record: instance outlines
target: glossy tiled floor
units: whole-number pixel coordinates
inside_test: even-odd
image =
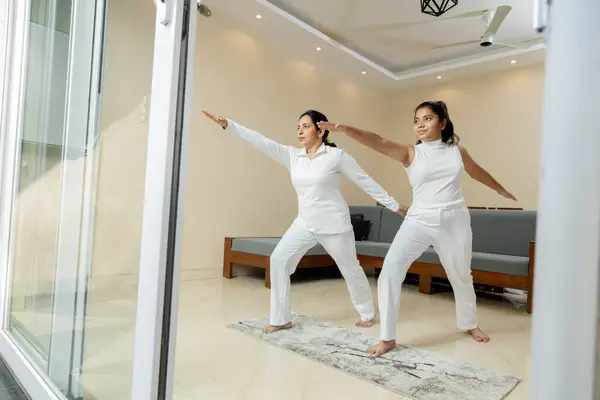
[[[239,276],[229,281],[217,276],[220,270],[183,273],[180,290],[175,381],[175,400],[213,399],[226,400],[246,400],[399,399],[403,397],[367,382],[224,327],[230,322],[266,315],[268,311],[269,293],[261,276]],[[524,379],[506,400],[528,400],[530,333],[531,317],[521,308],[516,310],[510,303],[482,299],[478,301],[480,324],[493,340],[482,345],[456,329],[453,297],[451,293],[440,293],[429,296],[418,293],[417,287],[405,284],[398,327],[399,342],[479,365],[490,370],[511,374]],[[122,277],[106,287],[91,294],[88,304],[85,360],[83,368],[84,400],[130,400],[130,394],[137,291],[135,285],[137,277],[133,276],[128,280]],[[357,317],[350,301],[345,283],[341,278],[299,279],[292,284],[293,311],[352,328]],[[378,326],[361,331],[374,337],[378,337]],[[376,294],[376,279],[370,278],[373,291]]]
[[[261,280],[248,277],[239,277],[232,280],[215,279],[183,282],[181,295],[176,367],[176,398],[181,400],[204,399],[284,399],[288,400],[331,399],[403,399],[403,397],[343,373],[266,344],[224,327],[227,322],[263,315],[267,312],[268,294]],[[399,328],[400,342],[480,365],[486,368],[515,375],[525,380],[507,399],[512,400],[527,399],[528,382],[530,317],[521,309],[516,311],[510,304],[480,300],[480,324],[491,334],[492,340],[489,344],[479,344],[455,328],[453,297],[449,292],[430,296],[419,294],[415,287],[407,286],[403,298]],[[351,327],[356,318],[342,279],[319,280],[293,284],[293,309],[316,318]],[[378,327],[364,331],[375,338],[378,334]],[[374,291],[376,286],[373,278],[372,283]]]

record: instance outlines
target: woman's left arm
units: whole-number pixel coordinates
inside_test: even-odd
[[[407,207],[401,205],[391,196],[372,178],[362,169],[355,159],[342,150],[339,164],[339,168],[341,173],[360,187],[364,191],[372,197],[372,198],[392,211],[402,214],[406,213]]]
[[[509,192],[497,181],[483,168],[475,162],[475,161],[464,147],[459,145],[460,152],[462,157],[463,164],[467,173],[475,180],[487,186],[502,196],[516,201],[517,199]]]

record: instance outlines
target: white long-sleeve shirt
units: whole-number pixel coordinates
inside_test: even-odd
[[[271,158],[287,167],[290,171],[292,183],[297,193],[298,201],[298,218],[306,227],[310,231],[316,234],[334,234],[347,232],[352,230],[349,208],[341,193],[340,187],[342,174],[355,183],[374,199],[386,207],[395,212],[400,208],[399,203],[392,197],[360,167],[356,161],[342,149],[322,145],[311,159],[308,155],[306,149],[297,148],[280,144],[229,119],[227,129],[247,141]]]

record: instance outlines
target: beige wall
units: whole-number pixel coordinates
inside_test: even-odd
[[[287,170],[261,154],[244,142],[221,131],[199,113],[200,107],[223,114],[282,143],[297,145],[295,129],[298,117],[305,109],[316,108],[327,114],[330,120],[341,120],[356,124],[367,124],[382,130],[386,125],[388,103],[385,95],[354,82],[325,74],[300,55],[296,57],[281,56],[277,48],[217,15],[210,19],[201,18],[199,22],[194,91],[194,115],[192,119],[189,178],[187,188],[183,268],[216,268],[221,267],[223,236],[266,235],[282,235],[297,213],[296,195],[290,182]],[[368,173],[377,175],[380,160],[377,155],[335,133],[331,139],[351,153]],[[347,179],[342,190],[349,204],[376,204],[373,200]]]
[[[458,133],[473,156],[520,199],[516,205],[530,209],[536,206],[541,102],[542,67],[519,69],[507,73],[484,76],[388,95],[369,88],[360,82],[326,74],[301,56],[290,57],[268,39],[256,35],[218,13],[211,18],[199,18],[189,159],[182,269],[201,270],[210,275],[218,275],[222,260],[223,236],[282,235],[296,214],[296,198],[286,170],[245,143],[222,132],[200,114],[201,107],[230,117],[283,143],[295,144],[295,124],[300,113],[309,108],[321,109],[333,120],[369,128],[395,138],[412,142],[412,110],[417,103],[426,99],[442,99],[447,102]],[[152,44],[154,19],[151,12],[139,14],[135,32],[127,28],[129,2],[110,2],[103,116],[103,143],[95,250],[94,274],[136,273],[138,266],[147,124],[144,120],[144,98],[150,91]],[[411,203],[410,186],[400,165],[339,135],[331,138],[351,153],[367,171],[402,202]],[[514,205],[472,180],[465,179],[465,193],[471,205]],[[347,180],[342,190],[350,204],[374,204],[371,199]],[[122,61],[125,57],[133,64],[124,69]]]
[[[281,235],[296,215],[296,198],[286,170],[245,143],[222,132],[200,114],[201,107],[224,114],[283,143],[295,145],[295,124],[300,113],[309,108],[321,109],[333,120],[368,128],[394,139],[412,141],[412,110],[417,103],[426,99],[442,99],[447,102],[458,133],[473,156],[519,198],[519,207],[535,208],[537,197],[542,71],[539,67],[480,77],[389,95],[370,89],[360,82],[326,74],[301,56],[285,57],[277,46],[215,13],[215,17],[199,19],[189,160],[182,269],[218,277],[222,259],[223,236],[264,235]],[[150,93],[154,19],[153,6],[139,0],[140,3],[109,1],[105,68],[98,170],[98,185],[93,252],[92,287],[114,290],[116,285],[136,283],[139,267],[148,126],[147,98]],[[411,203],[410,186],[400,165],[337,134],[331,138],[350,152],[369,173],[402,202]],[[23,194],[23,211],[39,203],[35,194],[60,187],[60,163]],[[479,184],[466,179],[465,190],[469,205],[506,205],[511,204]],[[374,204],[373,200],[347,180],[342,190],[350,204]],[[41,226],[40,221],[30,224],[40,236],[48,238],[56,228],[56,218]],[[54,209],[58,203],[46,198],[45,206]],[[128,23],[134,14],[137,22],[134,29]],[[130,274],[130,280],[114,276]],[[20,240],[23,246],[32,241]]]
[[[468,204],[480,206],[507,206],[537,209],[540,140],[542,113],[543,65],[480,76],[402,92],[394,95],[391,104],[389,129],[382,131],[383,136],[413,143],[415,139],[412,129],[413,112],[416,105],[425,100],[442,100],[446,102],[457,134],[474,159],[518,198],[518,203],[500,197],[496,193],[465,175],[463,187]],[[391,160],[381,158],[379,174],[381,183],[401,201],[410,202],[410,186],[401,165]]]
[[[386,125],[389,105],[386,96],[360,83],[360,75],[355,82],[325,74],[302,57],[282,56],[280,50],[266,39],[255,35],[215,11],[213,18],[200,17],[198,27],[187,190],[184,227],[183,270],[204,269],[207,274],[217,276],[222,263],[223,236],[260,235],[282,235],[296,215],[296,197],[286,169],[261,154],[248,144],[221,131],[199,112],[203,108],[228,116],[283,143],[296,145],[295,132],[298,116],[308,108],[323,110],[332,120],[343,120],[354,124],[365,123],[382,130]],[[139,12],[134,30],[128,25],[135,5],[117,1],[109,3],[106,68],[102,109],[102,137],[94,251],[93,274],[97,277],[138,272],[148,125],[144,118],[144,99],[150,92],[154,20],[151,12]],[[380,160],[377,155],[338,135],[332,135],[332,139],[351,153],[367,172],[377,175]],[[373,200],[347,180],[342,188],[349,204],[374,204]],[[100,278],[92,282],[103,287]]]

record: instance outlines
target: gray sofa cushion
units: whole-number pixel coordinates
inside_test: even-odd
[[[474,270],[503,273],[513,275],[524,276],[528,276],[528,257],[486,253],[477,252],[473,252],[471,267]],[[358,255],[364,255],[380,257],[385,257],[391,244],[379,242],[357,242],[356,245]],[[429,264],[441,264],[438,256],[434,249],[430,246],[416,261]]]
[[[470,210],[471,222],[473,233],[473,246],[472,269],[477,270],[503,273],[522,276],[528,276],[528,265],[529,245],[530,241],[535,240],[536,218],[536,211],[508,210]],[[364,218],[372,222],[368,241],[356,242],[357,254],[384,258],[404,218],[396,213],[379,206],[350,206],[350,213],[355,214],[363,214]],[[270,256],[281,238],[237,238],[232,240],[232,250],[266,256]],[[440,264],[439,258],[433,248],[428,248],[417,261],[433,264]],[[318,244],[307,252],[307,255],[322,255],[327,253],[322,245]]]
[[[524,276],[528,276],[528,264],[529,258],[525,257],[508,255],[477,252],[473,252],[472,255],[471,269],[482,271],[502,273],[513,275]],[[441,264],[438,256],[434,249],[429,247],[417,261],[430,264]]]
[[[399,229],[404,219],[404,217],[388,209],[384,209],[382,214],[381,221],[381,228],[379,236],[379,242],[391,243]]]
[[[528,257],[529,253],[529,245],[531,241],[535,240],[536,226],[536,211],[512,210],[470,210],[471,218],[471,225],[473,233],[473,251],[496,254],[503,254],[517,256]]]
[[[385,257],[390,246],[390,244],[381,242],[365,241],[356,242],[356,246],[357,254],[361,255],[370,256],[381,257]]]
[[[367,241],[379,241],[379,235],[381,219],[382,212],[384,209],[383,207],[373,206],[350,206],[349,208],[351,214],[363,214],[365,220],[371,221],[371,225]]]
[[[236,238],[232,240],[232,250],[242,252],[266,256],[270,256],[276,247],[280,240],[280,238]],[[323,247],[319,244],[317,244],[306,253],[306,255],[322,255],[327,253]]]

